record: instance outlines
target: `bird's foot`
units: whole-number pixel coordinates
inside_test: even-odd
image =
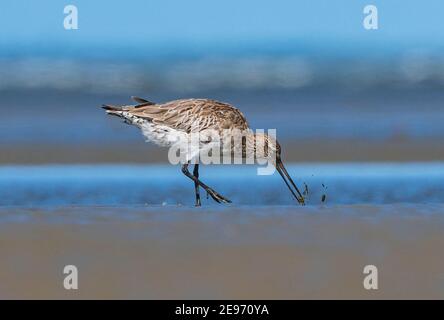
[[[306,205],[305,200],[305,198],[303,197],[297,200],[300,205],[305,206]]]
[[[214,200],[219,203],[230,203],[232,202],[228,199],[224,197],[218,193],[214,190],[210,188],[209,188],[205,191],[207,191],[207,195],[208,193],[213,199]]]

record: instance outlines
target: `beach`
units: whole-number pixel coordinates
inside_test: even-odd
[[[229,205],[220,205],[202,195],[203,207],[195,208],[193,183],[184,177],[178,168],[170,165],[60,165],[0,166],[0,298],[113,299],[295,299],[330,298],[339,299],[444,298],[444,256],[442,252],[444,220],[443,191],[444,163],[429,163],[320,163],[288,164],[288,171],[299,185],[307,184],[307,206],[298,206],[278,175],[256,176],[256,166],[204,166],[201,172],[203,180],[234,202]],[[365,265],[375,265],[378,269],[378,290],[366,290],[363,285]],[[68,264],[78,268],[78,290],[65,290],[63,269]]]
[[[326,299],[411,299],[444,298],[444,260],[443,247],[444,207],[440,205],[342,205],[336,206],[297,207],[297,206],[206,208],[168,206],[138,207],[82,207],[32,208],[26,209],[0,208],[0,252],[1,258],[0,279],[0,298],[7,299],[21,298],[30,299],[54,298],[59,299],[119,299],[123,298],[146,299]],[[79,286],[78,290],[65,290],[63,286],[63,269],[65,265],[74,265],[78,268]],[[374,264],[378,269],[378,290],[366,290],[363,286],[363,267]]]

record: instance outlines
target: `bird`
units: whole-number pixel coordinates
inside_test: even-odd
[[[171,147],[178,144],[178,141],[189,141],[193,134],[204,135],[204,139],[199,141],[197,148],[187,153],[182,165],[181,170],[184,175],[193,181],[195,192],[195,206],[201,207],[200,188],[203,188],[217,203],[231,203],[231,201],[204,183],[199,176],[199,156],[213,144],[212,136],[207,132],[214,132],[222,137],[229,139],[230,143],[222,148],[222,155],[228,155],[233,156],[234,153],[244,159],[252,155],[257,158],[269,159],[279,173],[298,204],[305,205],[305,199],[290,176],[284,165],[281,157],[282,149],[276,138],[266,133],[253,132],[242,112],[231,104],[210,99],[180,99],[163,103],[155,103],[140,97],[132,96],[131,98],[136,104],[120,105],[103,104],[102,107],[108,115],[116,116],[123,119],[125,123],[138,127],[146,139],[162,147]],[[240,131],[242,138],[236,144],[231,138],[238,136]],[[189,169],[190,164],[194,164],[193,173]],[[264,151],[257,157],[259,150]]]

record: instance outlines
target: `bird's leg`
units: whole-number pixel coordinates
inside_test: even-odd
[[[201,206],[200,193],[199,188],[199,184],[197,181],[199,177],[199,171],[198,173],[199,165],[197,162],[194,166],[193,174],[196,179],[197,180],[194,180],[195,187],[196,203],[195,205],[197,206]]]
[[[226,203],[230,203],[232,202],[228,199],[224,197],[211,188],[209,187],[189,172],[188,167],[189,163],[187,163],[182,166],[182,171],[187,177],[191,179],[200,186],[205,189],[208,194],[217,202],[219,203],[223,202]]]

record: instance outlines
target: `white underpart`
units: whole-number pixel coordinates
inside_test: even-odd
[[[196,158],[198,156],[200,148],[190,143],[191,136],[183,131],[172,128],[164,125],[153,123],[153,122],[133,115],[124,111],[120,113],[131,123],[140,128],[147,142],[152,142],[161,147],[173,147],[184,152],[185,161],[189,161]]]
[[[145,121],[140,127],[145,138],[149,141],[153,142],[158,145],[164,147],[170,147],[179,143],[183,140],[187,138],[187,134],[182,131],[176,130],[164,125],[154,124],[151,122]]]

